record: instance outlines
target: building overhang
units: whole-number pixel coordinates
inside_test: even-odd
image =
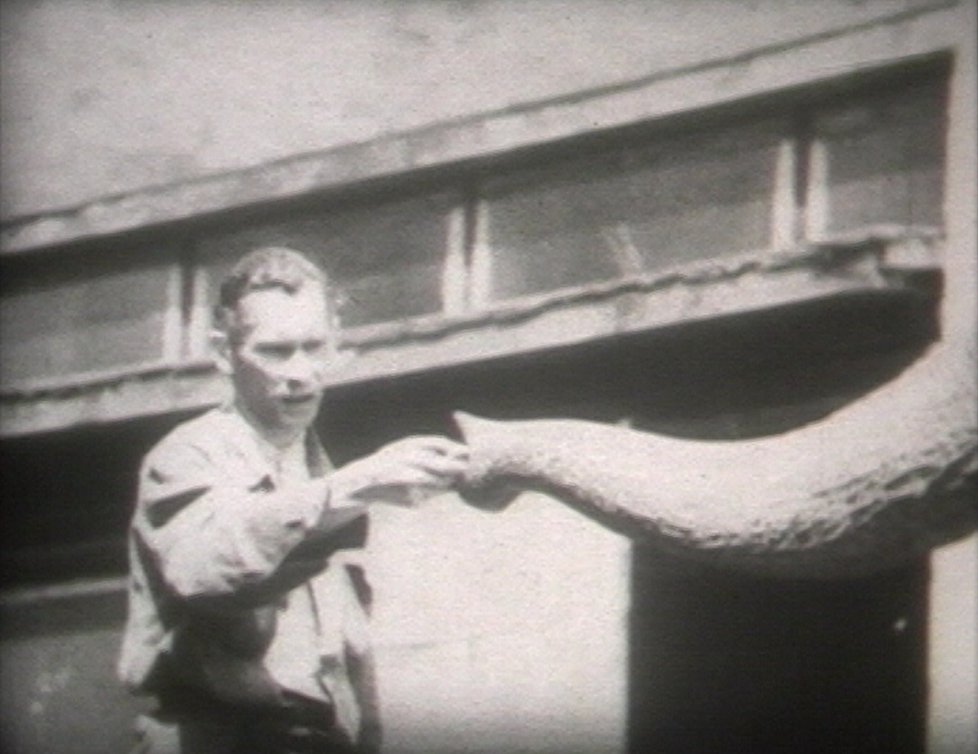
[[[344,333],[341,363],[330,374],[329,386],[334,388],[608,339],[636,333],[732,319],[787,307],[807,306],[806,315],[814,317],[856,297],[881,304],[896,299],[936,305],[935,277],[940,275],[941,236],[928,229],[875,228],[857,234],[806,244],[787,251],[740,254],[608,282],[591,284],[495,304],[486,310],[460,315],[436,315],[351,329]],[[0,394],[0,437],[9,438],[79,426],[199,410],[220,402],[226,393],[225,383],[210,360],[162,363],[136,370],[119,371],[6,386]]]
[[[526,102],[497,111],[481,113],[359,143],[346,144],[232,172],[201,176],[176,184],[145,187],[34,215],[5,218],[0,229],[0,256],[13,256],[65,245],[91,242],[154,227],[194,222],[203,217],[325,193],[338,192],[415,173],[441,169],[601,133],[755,99],[846,78],[868,75],[913,61],[947,58],[955,47],[954,33],[960,23],[960,3],[955,0],[935,0],[856,24],[850,24],[758,48],[742,54],[705,60],[694,65],[650,72],[641,77],[546,100]]]

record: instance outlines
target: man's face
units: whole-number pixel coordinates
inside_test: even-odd
[[[276,288],[249,292],[238,303],[239,339],[231,345],[229,354],[233,383],[238,400],[261,429],[271,436],[298,434],[308,428],[317,414],[322,395],[326,369],[332,346],[332,336],[323,289],[310,281],[294,293]]]

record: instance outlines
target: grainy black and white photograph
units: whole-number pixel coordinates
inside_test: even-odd
[[[978,323],[976,3],[959,0],[5,0],[0,6],[0,749],[2,754],[963,754],[978,752]]]

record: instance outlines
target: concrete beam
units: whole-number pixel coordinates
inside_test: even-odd
[[[939,270],[939,240],[929,231],[894,238],[893,232],[882,229],[873,234],[811,245],[788,252],[738,255],[609,282],[593,284],[497,304],[488,310],[464,315],[427,317],[360,328],[345,333],[345,348],[351,356],[331,376],[332,387],[475,362],[671,326],[846,295],[914,293],[903,271]],[[140,372],[117,372],[56,383],[50,381],[7,387],[0,396],[0,437],[9,438],[85,424],[102,423],[203,408],[219,402],[225,393],[223,382],[209,361],[156,367]]]
[[[171,223],[265,202],[288,199],[320,191],[340,189],[363,182],[483,158],[579,136],[819,82],[952,49],[957,2],[939,2],[856,25],[849,25],[723,58],[656,73],[635,80],[430,126],[311,154],[301,155],[257,167],[173,185],[152,187],[41,215],[11,219],[0,230],[0,254],[10,255]]]

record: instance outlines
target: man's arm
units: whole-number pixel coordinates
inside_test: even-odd
[[[135,523],[136,533],[148,549],[167,587],[180,597],[192,599],[239,596],[260,602],[270,598],[265,584],[277,576],[278,588],[273,591],[281,594],[323,568],[333,536],[339,536],[366,513],[363,505],[329,508],[329,480],[318,479],[289,486],[286,490],[275,489],[268,478],[232,479],[195,447],[187,446],[164,446],[147,458],[141,475],[138,511]],[[283,565],[294,574],[278,573]],[[295,552],[299,558],[288,557]]]
[[[447,489],[463,474],[468,462],[467,448],[444,437],[409,437],[388,445],[321,478],[276,489],[268,477],[233,478],[193,444],[165,445],[151,453],[142,470],[135,532],[150,551],[165,582],[174,593],[186,599],[234,597],[260,601],[268,597],[267,591],[282,593],[322,569],[329,554],[357,537],[355,524],[363,526],[368,503],[410,501]]]

